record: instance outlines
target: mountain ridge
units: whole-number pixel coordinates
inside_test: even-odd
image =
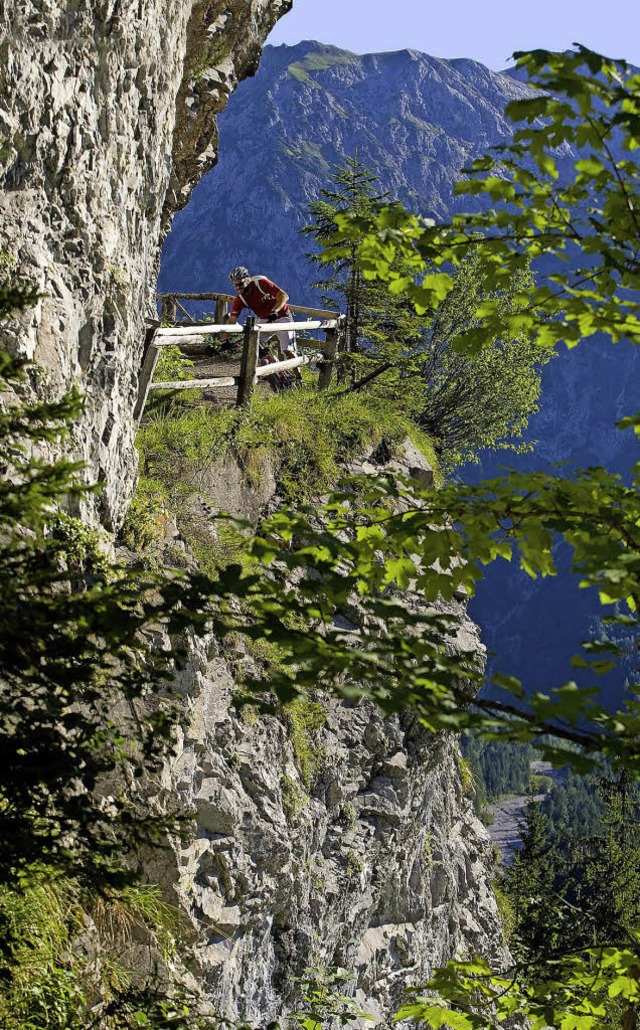
[[[267,47],[258,73],[235,93],[232,113],[220,116],[220,161],[213,175],[206,175],[194,192],[190,205],[178,214],[165,245],[160,278],[160,290],[227,289],[226,269],[247,262],[287,284],[290,294],[301,303],[319,302],[308,284],[308,268],[298,269],[309,246],[307,240],[281,248],[264,239],[264,222],[278,229],[276,244],[305,224],[308,204],[327,183],[334,166],[356,151],[366,165],[374,165],[384,188],[427,217],[441,217],[468,204],[452,194],[459,168],[511,136],[503,109],[508,100],[527,94],[528,88],[465,58],[448,61],[406,50],[360,56],[314,41],[312,45]],[[244,259],[233,239],[236,233],[229,211],[242,226],[242,246],[251,257]],[[341,58],[322,67],[323,58]],[[209,240],[216,239],[216,250],[213,254]],[[291,225],[279,225],[284,214]]]

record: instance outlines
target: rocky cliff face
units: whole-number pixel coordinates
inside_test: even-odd
[[[197,695],[191,689],[193,720],[172,773],[183,803],[197,808],[197,837],[178,855],[178,893],[194,928],[193,970],[210,1004],[220,1013],[258,1022],[262,1027],[301,1000],[291,977],[304,977],[306,967],[347,968],[356,978],[356,1000],[386,1027],[409,986],[423,984],[434,968],[455,956],[478,954],[499,959],[503,954],[498,915],[488,881],[493,852],[485,830],[474,816],[468,787],[462,781],[455,739],[429,736],[411,717],[385,720],[370,703],[352,705],[318,696],[313,711],[327,721],[302,744],[281,719],[234,716],[230,701],[234,682],[224,656],[203,654]],[[314,748],[314,773],[306,780],[296,750],[303,746]]]
[[[264,39],[279,16],[291,7],[291,0],[87,0],[36,0],[10,3],[2,6],[0,56],[0,187],[0,237],[5,266],[10,255],[24,277],[43,294],[37,306],[2,330],[2,345],[46,367],[54,394],[77,382],[87,397],[86,414],[75,440],[77,454],[87,462],[89,478],[104,482],[102,519],[107,526],[118,523],[133,487],[135,468],[132,414],[144,339],[144,316],[153,316],[158,249],[168,217],[187,200],[193,183],[214,163],[217,155],[215,116],[240,78],[255,71]]]
[[[238,641],[223,648],[214,640],[197,645],[192,666],[178,679],[191,715],[164,786],[168,799],[177,793],[185,807],[198,813],[195,837],[175,851],[176,862],[153,874],[175,889],[194,931],[188,963],[212,1010],[262,1026],[300,1004],[300,979],[308,967],[350,970],[356,983],[339,987],[375,1017],[375,1025],[388,1027],[409,986],[419,985],[451,957],[479,954],[501,961],[505,951],[490,879],[494,858],[487,832],[473,815],[473,788],[453,736],[429,734],[412,715],[385,719],[371,702],[347,702],[321,694],[275,716],[260,716],[251,708],[236,712],[231,700],[244,671],[265,659]],[[213,473],[206,476],[211,501],[241,515],[255,515],[253,501],[265,504],[264,491],[253,499],[238,465],[224,462],[224,486]],[[452,646],[477,658],[485,651],[461,601],[452,601],[446,610],[460,621]],[[385,469],[429,477],[429,467],[407,440],[404,453]],[[375,457],[353,469],[361,474],[375,470]],[[263,484],[275,483],[264,468]]]

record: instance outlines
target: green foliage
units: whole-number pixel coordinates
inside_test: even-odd
[[[5,479],[0,495],[0,546],[2,645],[0,649],[0,717],[4,760],[0,786],[0,875],[5,876],[39,859],[90,880],[97,875],[102,883],[125,876],[126,856],[132,846],[132,822],[139,837],[158,835],[159,820],[145,810],[134,792],[103,804],[99,784],[101,778],[145,758],[151,768],[161,761],[171,737],[171,717],[168,706],[147,721],[135,709],[148,693],[150,678],[168,675],[167,659],[142,652],[139,631],[158,617],[157,604],[172,605],[180,595],[178,586],[168,582],[141,583],[133,574],[110,563],[96,535],[56,509],[62,498],[87,493],[77,466],[64,460],[48,465],[30,454],[29,446],[43,440],[59,442],[66,434],[69,421],[80,412],[80,400],[72,395],[57,403],[13,404],[0,415],[0,437],[5,465]],[[0,355],[0,370],[5,386],[21,388],[20,369],[5,355]],[[120,725],[109,716],[115,705],[122,707]]]
[[[602,825],[599,833],[586,840],[586,846],[574,853],[574,869],[571,874],[578,882],[577,892],[584,908],[588,909],[588,926],[584,938],[589,944],[594,939],[621,946],[634,942],[635,929],[640,926],[640,788],[625,772],[614,778],[604,776],[599,779],[598,788],[603,806]]]
[[[562,858],[550,843],[547,824],[539,803],[530,796],[521,830],[522,846],[494,889],[515,964],[497,975],[486,962],[452,963],[435,975],[426,988],[440,992],[440,996],[409,1004],[398,1014],[435,1027],[442,1025],[466,1027],[497,1026],[515,1013],[531,1021],[533,1026],[594,1027],[633,1026],[640,994],[640,963],[638,959],[640,936],[635,928],[640,924],[640,792],[625,773],[619,778],[600,777],[599,786],[605,810],[601,832],[581,845],[574,839],[569,856]]]
[[[356,852],[352,850],[349,850],[346,857],[346,874],[348,878],[359,877],[365,868],[365,863],[361,856]]]
[[[255,554],[302,576],[286,598],[275,599],[268,586],[267,631],[286,648],[280,628],[288,603],[308,619],[308,630],[290,642],[305,658],[297,661],[296,682],[300,692],[312,683],[332,686],[350,696],[364,692],[390,711],[410,703],[430,729],[482,726],[492,737],[529,743],[541,734],[552,734],[542,745],[543,758],[583,770],[597,766],[603,754],[618,768],[640,769],[640,706],[631,681],[629,702],[619,713],[609,713],[598,701],[598,678],[614,667],[621,651],[613,634],[589,638],[572,662],[590,675],[591,683],[581,689],[571,680],[525,699],[522,685],[506,675],[495,680],[515,697],[511,703],[481,695],[471,710],[467,700],[481,678],[470,657],[452,655],[443,642],[456,617],[417,603],[398,605],[396,591],[412,591],[427,605],[473,591],[483,563],[514,559],[530,577],[556,574],[553,546],[559,534],[568,543],[572,567],[583,588],[598,591],[608,627],[625,627],[636,636],[640,581],[640,505],[636,479],[630,484],[601,468],[573,473],[510,473],[474,487],[451,483],[435,494],[412,483],[367,482],[359,487],[359,512],[352,509],[348,488],[327,507],[320,532],[317,509],[278,513],[255,545]],[[552,101],[549,120],[516,134],[516,144],[500,153],[503,178],[472,179],[473,189],[504,201],[504,208],[475,216],[459,216],[450,226],[428,226],[394,206],[372,215],[338,214],[324,254],[331,264],[354,259],[353,239],[361,240],[356,256],[366,278],[385,281],[393,292],[406,295],[420,312],[438,313],[455,287],[455,277],[447,269],[463,266],[468,254],[477,255],[482,297],[472,330],[466,323],[451,341],[453,351],[472,356],[505,335],[531,339],[545,354],[559,338],[570,342],[599,328],[615,341],[627,329],[633,340],[639,306],[631,291],[640,285],[633,203],[638,194],[638,168],[625,158],[620,168],[610,156],[610,141],[615,132],[624,150],[633,151],[637,143],[638,82],[605,60],[583,50],[576,56],[535,53],[522,61],[539,72],[541,87],[567,92],[566,103]],[[601,153],[608,170],[597,180],[602,200],[578,160],[572,183],[555,176],[554,149],[559,141],[579,139]],[[525,289],[519,278],[529,259],[543,255],[556,266],[551,289],[546,281]],[[334,611],[344,611],[350,598],[358,598],[357,632],[348,635],[332,624]],[[570,237],[584,257],[582,286],[563,259]],[[601,210],[628,212],[611,226],[596,214]],[[531,117],[530,100],[511,106],[511,116]],[[532,172],[527,154],[532,138],[539,172]],[[640,416],[630,416],[620,424],[639,431]],[[291,684],[274,680],[274,688],[290,696]],[[585,208],[586,202],[594,204],[596,233]],[[512,302],[505,311],[501,296],[510,289]],[[398,263],[413,270],[414,277],[398,273]]]
[[[86,995],[70,952],[71,940],[82,929],[83,915],[78,887],[74,881],[62,880],[48,882],[40,879],[10,891],[5,884],[0,890],[0,925],[2,932],[1,972],[3,988],[0,992],[0,1018],[6,1030],[23,1030],[44,1027],[65,1029],[73,1024],[86,1003]]]
[[[241,463],[249,480],[264,474],[265,459],[269,461],[281,491],[290,499],[305,498],[323,493],[338,480],[341,466],[384,441],[391,447],[399,443],[410,429],[410,423],[389,403],[362,395],[337,396],[329,391],[319,393],[311,388],[302,388],[267,397],[255,396],[248,411],[226,408],[216,411],[204,406],[191,407],[180,402],[170,402],[144,420],[137,438],[143,478],[140,497],[135,497],[133,519],[157,484],[161,482],[175,512],[188,489],[197,494],[203,473],[217,458],[232,454]],[[428,447],[427,437],[421,437],[421,447]]]
[[[347,829],[352,829],[356,826],[357,820],[356,812],[354,806],[348,801],[343,801],[340,805],[340,821]]]
[[[327,711],[321,704],[307,700],[295,700],[282,709],[282,714],[288,727],[297,767],[304,785],[308,791],[326,755],[326,747],[319,742],[318,735],[326,723]]]
[[[498,909],[504,942],[508,944],[511,940],[516,924],[516,914],[511,900],[509,896],[497,882],[494,882],[492,886]]]
[[[516,970],[510,968],[501,974],[493,972],[486,960],[476,959],[466,962],[452,961],[432,977],[422,990],[432,992],[430,997],[417,992],[417,997],[403,1006],[396,1015],[396,1021],[409,1019],[437,1030],[444,1026],[456,1030],[485,1030],[489,1027],[499,1027],[514,1016],[526,1019],[534,1030],[550,1025],[561,1030],[592,1030],[612,1026],[611,1018],[625,1029],[633,1026],[635,1008],[640,1000],[640,969],[635,951],[627,948],[588,948],[547,967],[547,976],[534,986]]]
[[[496,331],[479,354],[459,353],[454,346],[457,339],[478,325],[477,308],[491,300],[501,317],[519,312],[523,306],[521,298],[534,285],[526,263],[508,284],[488,292],[481,262],[477,254],[468,254],[446,278],[448,286],[417,311],[403,294],[416,284],[415,263],[400,256],[392,266],[395,276],[388,284],[377,281],[362,258],[367,244],[361,227],[374,219],[384,197],[376,193],[377,176],[354,157],[335,169],[331,187],[321,191],[321,199],[310,204],[311,223],[302,230],[324,249],[311,260],[330,267],[331,275],[315,284],[328,292],[324,299],[330,304],[337,294],[346,313],[346,353],[339,358],[339,369],[350,374],[352,387],[372,376],[371,390],[387,398],[402,395],[406,411],[429,434],[447,468],[475,458],[479,448],[524,448],[517,444],[536,406],[540,390],[540,368],[551,354],[542,352],[512,323]]]
[[[412,424],[408,427],[407,434],[410,440],[425,459],[433,471],[435,488],[440,489],[444,484],[444,475],[442,466],[436,451],[432,437],[415,425]]]
[[[556,54],[540,50],[518,55],[539,95],[510,103],[506,112],[519,126],[511,143],[473,163],[469,177],[457,183],[457,193],[490,197],[496,206],[480,214],[456,216],[448,226],[427,225],[397,205],[380,210],[372,217],[337,215],[337,231],[328,241],[327,260],[335,262],[351,252],[343,240],[356,233],[363,242],[357,255],[367,279],[388,281],[393,290],[408,296],[420,311],[439,304],[454,286],[450,273],[439,269],[458,265],[470,251],[481,253],[483,282],[490,292],[515,282],[528,261],[544,256],[553,269],[530,290],[524,287],[513,296],[522,303],[510,313],[501,312],[499,300],[486,300],[475,313],[479,321],[470,333],[464,326],[455,344],[463,353],[474,353],[507,327],[518,334],[524,331],[544,350],[564,341],[570,347],[599,330],[615,341],[625,336],[638,341],[640,328],[634,296],[640,274],[637,259],[638,216],[635,201],[640,167],[630,156],[638,146],[638,79],[624,62],[610,60],[580,46],[574,54]],[[582,150],[569,178],[558,164],[565,145]],[[426,276],[419,285],[397,269],[399,259]],[[614,147],[626,152],[623,160],[615,160]],[[581,260],[567,265],[566,256]]]
[[[144,551],[164,537],[169,513],[167,506],[168,499],[166,489],[161,480],[156,480],[141,476],[138,480],[135,494],[128,509],[121,533],[122,541],[135,551]]]
[[[554,784],[553,788],[543,802],[543,810],[548,822],[548,838],[555,851],[565,858],[570,858],[572,851],[578,846],[578,838],[596,837],[602,830],[602,818],[604,810],[598,787],[600,772],[577,776],[571,769],[563,771],[562,781]]]
[[[162,347],[154,374],[154,382],[172,382],[190,379],[188,368],[193,366],[194,362],[189,359],[180,351],[179,347]]]
[[[197,491],[200,475],[218,454],[225,452],[229,439],[233,439],[239,415],[236,409],[224,409],[215,413],[205,406],[191,406],[179,401],[167,403],[144,420],[137,437],[137,444],[140,454],[142,476],[159,481],[170,491],[178,484],[192,483]]]
[[[40,860],[90,879],[97,875],[102,882],[124,875],[122,859],[130,845],[127,821],[139,814],[141,835],[156,832],[156,820],[141,813],[133,797],[116,799],[104,806],[97,788],[98,778],[136,758],[136,752],[106,714],[110,689],[131,705],[144,695],[146,676],[155,662],[143,673],[137,632],[149,617],[141,601],[145,590],[122,570],[111,568],[95,536],[56,510],[61,498],[86,495],[88,489],[79,478],[79,465],[62,460],[49,464],[32,455],[31,447],[44,441],[60,443],[80,409],[80,399],[74,393],[57,402],[20,403],[19,392],[25,386],[24,371],[7,354],[0,353],[0,376],[5,389],[15,394],[0,415],[0,438],[4,460],[4,480],[0,493],[2,646],[0,650],[0,721],[4,759],[0,787],[0,880]],[[158,759],[167,741],[168,725],[161,715],[139,742],[139,752]],[[26,296],[10,289],[3,300],[7,310]]]
[[[304,1002],[303,1010],[292,1014],[288,1019],[288,1026],[293,1030],[323,1030],[328,1026],[350,1026],[355,1019],[376,1022],[371,1015],[359,1009],[355,999],[344,994],[339,988],[354,978],[345,970],[310,967],[302,978],[294,978],[297,983]]]
[[[335,167],[330,187],[320,190],[320,200],[312,201],[309,207],[309,215],[312,221],[301,230],[322,247],[335,233],[335,216],[340,211],[367,218],[372,216],[377,204],[389,195],[377,192],[378,176],[370,169],[366,169],[356,156],[346,159],[344,165]],[[323,300],[330,305],[335,304],[335,296],[340,297],[340,308],[346,316],[345,346],[347,354],[351,355],[362,350],[362,336],[368,312],[380,298],[380,288],[366,282],[357,253],[363,237],[355,232],[349,238],[343,237],[343,248],[339,259],[332,263],[331,275],[313,284],[324,291]],[[310,254],[311,261],[322,266],[323,255]]]
[[[486,193],[502,205],[485,215],[460,217],[440,235],[395,212],[383,214],[370,250],[372,275],[387,274],[396,245],[411,237],[421,258],[456,260],[454,250],[471,245],[462,229],[485,227],[489,235],[479,244],[488,284],[511,278],[525,258],[544,256],[551,274],[536,284],[517,321],[539,347],[548,348],[563,340],[570,347],[599,330],[615,342],[624,335],[640,343],[640,322],[637,298],[640,276],[637,254],[640,166],[627,156],[640,147],[640,79],[622,62],[613,62],[581,47],[572,55],[536,51],[521,55],[519,64],[535,77],[544,94],[510,105],[510,115],[524,124],[498,158],[489,157],[474,165],[478,176],[460,185],[460,192]],[[605,828],[586,849],[574,870],[566,871],[560,892],[540,809],[530,800],[523,848],[505,882],[516,902],[516,951],[525,963],[497,974],[486,962],[451,963],[425,986],[439,997],[426,997],[404,1007],[396,1018],[455,1028],[497,1026],[515,1014],[535,1028],[554,1025],[564,1030],[636,1026],[640,991],[640,960],[637,813],[630,801],[627,772],[621,772],[605,788]],[[623,628],[637,636],[639,542],[634,531],[639,515],[637,465],[630,487],[598,468],[568,477],[555,476],[512,477],[500,484],[503,525],[517,538],[523,567],[530,575],[553,574],[552,543],[554,533],[562,533],[574,551],[574,567],[585,587],[595,587],[608,611],[608,633],[594,636],[573,663],[591,670],[594,679],[626,655],[615,639]],[[596,703],[594,693],[568,685],[558,693],[559,709],[575,728],[574,742],[589,750],[600,731],[609,743],[618,731],[624,740],[609,752],[614,762],[638,775],[638,687],[634,680],[628,706],[612,720]],[[482,348],[495,323],[496,309],[489,303],[480,310],[480,327],[459,347]],[[566,143],[583,149],[569,180],[557,163]],[[640,416],[631,415],[620,424],[638,431]],[[519,684],[504,678],[501,685],[518,692]],[[623,159],[615,160],[613,146],[622,146]],[[486,483],[481,490],[488,501],[493,487]],[[594,768],[603,762],[594,754]]]
[[[548,955],[555,954],[558,948],[562,916],[554,891],[554,876],[553,863],[547,838],[547,822],[539,802],[529,792],[523,817],[518,823],[520,847],[514,854],[512,864],[504,869],[501,884],[513,906],[514,928],[510,941],[510,947],[515,957],[526,963],[539,962]]]
[[[128,968],[125,953],[135,936],[166,960],[175,958],[175,920],[156,887],[136,884],[139,848],[155,846],[177,822],[171,815],[154,814],[141,785],[141,775],[158,773],[172,745],[175,713],[167,698],[173,665],[180,653],[178,641],[186,626],[201,628],[206,597],[197,576],[187,583],[176,577],[144,577],[113,562],[106,537],[64,512],[94,489],[83,481],[80,464],[62,460],[48,462],[39,456],[51,443],[59,450],[83,404],[75,391],[57,401],[34,398],[35,369],[0,352],[2,483],[0,490],[0,738],[3,760],[0,776],[0,1021],[7,1030],[127,1030],[142,1023],[155,1028],[174,1007],[171,985],[145,982],[143,971]],[[35,293],[8,285],[0,290],[0,317],[11,317],[14,307],[36,302]],[[171,657],[148,650],[144,643],[152,627],[174,635]]]
[[[542,758],[584,769],[597,764],[604,753],[615,763],[637,768],[640,757],[636,743],[640,714],[633,700],[624,711],[612,715],[597,702],[595,689],[579,689],[571,682],[523,701],[521,684],[502,676],[495,681],[517,695],[517,705],[481,695],[470,710],[468,702],[482,675],[474,654],[449,649],[447,641],[460,615],[434,606],[439,599],[453,600],[462,588],[471,595],[479,574],[478,563],[520,554],[522,566],[532,575],[553,573],[552,530],[543,520],[550,501],[548,476],[513,476],[475,488],[451,484],[436,493],[412,483],[364,478],[326,506],[319,526],[317,505],[280,511],[265,523],[253,546],[253,555],[280,571],[277,576],[261,576],[256,568],[246,580],[235,579],[233,587],[251,597],[252,610],[261,621],[260,633],[282,647],[282,664],[290,673],[273,676],[272,689],[289,701],[294,678],[299,691],[329,686],[349,697],[365,694],[389,712],[410,704],[431,730],[483,726],[490,734],[527,743],[543,733],[552,735],[541,744]],[[623,555],[638,529],[621,506],[606,505],[580,480],[562,484],[565,506],[560,517],[550,513],[550,525],[564,527],[565,538],[576,543],[574,561],[584,581],[600,585],[603,561],[632,572]],[[588,542],[605,521],[611,528],[607,550],[590,551]],[[354,627],[348,632],[333,621],[335,611],[345,614]],[[621,575],[610,589],[623,594],[630,586]],[[592,671],[608,667],[597,647]],[[584,507],[570,504],[571,490],[584,501]],[[606,486],[617,493],[619,481],[610,479]],[[292,627],[288,613],[295,613],[300,623]],[[558,740],[580,745],[568,751]],[[520,492],[514,495],[514,482],[521,483]],[[258,631],[247,626],[249,636]]]
[[[460,781],[464,792],[467,796],[471,795],[474,791],[474,779],[472,769],[469,763],[462,755],[457,755],[457,761],[458,769],[460,777]]]
[[[154,991],[148,989],[147,979],[157,974],[139,968],[139,958],[131,944],[143,941],[168,963],[177,957],[177,913],[164,902],[157,887],[140,883],[101,895],[84,892],[76,880],[52,876],[49,869],[29,869],[18,885],[0,887],[0,922],[2,945],[0,952],[0,1019],[5,1030],[83,1030],[92,1026],[105,1030],[121,1030],[137,1026],[141,1018],[157,1004]]]
[[[476,735],[463,737],[462,744],[463,753],[471,767],[478,792],[483,795],[484,802],[492,801],[505,795],[528,792],[530,778],[530,764],[535,756],[535,750],[531,745],[513,743],[508,741],[488,741]]]
[[[286,498],[290,500],[319,496],[338,481],[343,465],[384,441],[391,447],[398,445],[406,434],[407,422],[388,404],[358,395],[337,396],[327,391],[320,393],[310,389],[297,389],[268,398],[257,398],[252,405],[250,418],[240,426],[236,443],[237,454],[248,464],[252,450],[266,447],[272,457],[276,479]]]
[[[517,297],[533,287],[533,279],[528,269],[517,271],[508,288],[488,293],[484,285],[482,263],[478,254],[469,254],[453,275],[453,286],[426,325],[414,350],[401,364],[403,379],[412,376],[421,385],[419,390],[414,387],[417,423],[438,442],[438,452],[444,456],[448,467],[474,460],[482,448],[521,450],[528,448],[519,443],[531,415],[537,411],[540,392],[540,368],[551,356],[551,352],[543,352],[512,324],[508,331],[496,332],[477,354],[460,353],[453,344],[461,332],[469,332],[477,325],[477,309],[489,300],[496,303],[501,317],[506,318],[523,307]]]
[[[288,820],[295,821],[298,815],[306,806],[309,800],[309,796],[299,785],[297,781],[285,774],[281,777],[280,786],[283,809]]]

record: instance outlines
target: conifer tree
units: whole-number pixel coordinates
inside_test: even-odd
[[[632,781],[628,773],[624,770],[616,777],[603,776],[598,780],[597,789],[604,806],[604,813],[602,817],[603,831],[588,841],[584,875],[583,897],[590,916],[592,939],[603,941],[610,945],[625,945],[633,938],[633,929],[640,927],[640,786]]]
[[[356,151],[353,157],[346,158],[344,164],[336,166],[330,185],[320,191],[320,199],[309,204],[309,214],[312,221],[301,230],[304,235],[312,237],[321,247],[335,232],[335,215],[339,212],[348,212],[358,216],[371,216],[376,209],[376,205],[388,198],[388,194],[377,192],[378,176],[358,159]],[[363,327],[368,309],[375,304],[376,298],[387,293],[379,285],[370,283],[364,278],[358,252],[363,237],[354,234],[345,240],[346,252],[331,268],[331,274],[312,284],[323,290],[323,300],[330,305],[338,297],[346,315],[346,351],[350,354],[358,353],[362,347]],[[325,268],[321,254],[311,254],[310,258],[318,267]]]
[[[321,191],[321,199],[309,205],[310,223],[301,231],[321,246],[321,252],[310,255],[312,262],[331,273],[313,284],[323,290],[324,303],[340,303],[346,314],[345,348],[339,367],[350,374],[352,389],[375,381],[375,391],[392,399],[402,398],[404,410],[433,438],[440,461],[447,467],[473,459],[482,447],[516,447],[537,404],[540,390],[540,369],[550,356],[537,349],[522,332],[497,333],[486,350],[471,356],[457,353],[451,344],[461,332],[474,328],[476,309],[486,295],[477,258],[471,255],[455,273],[455,286],[437,312],[429,307],[419,314],[404,294],[390,292],[384,285],[365,276],[359,251],[364,238],[357,228],[357,221],[369,222],[389,195],[377,192],[378,176],[354,156],[335,169],[331,185]],[[532,280],[526,264],[507,288],[493,293],[507,315],[513,313],[514,295],[523,291]],[[352,228],[339,236],[339,254],[334,256],[336,237],[335,217],[341,214],[350,215]],[[397,262],[395,269],[405,283],[418,278],[410,263]]]
[[[506,869],[502,879],[502,885],[512,903],[515,919],[514,933],[510,943],[516,957],[527,965],[538,963],[556,947],[561,933],[562,915],[558,897],[554,891],[555,879],[554,862],[547,835],[547,820],[540,803],[529,789],[523,817],[518,823],[521,846],[515,851],[512,865]]]

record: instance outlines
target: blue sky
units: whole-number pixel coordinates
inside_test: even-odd
[[[275,45],[314,39],[360,53],[411,48],[444,58],[465,57],[474,58],[496,70],[506,67],[514,50],[540,47],[557,50],[565,49],[578,42],[613,57],[622,57],[640,66],[640,0],[437,0],[294,0],[293,10],[278,23],[267,42]]]

